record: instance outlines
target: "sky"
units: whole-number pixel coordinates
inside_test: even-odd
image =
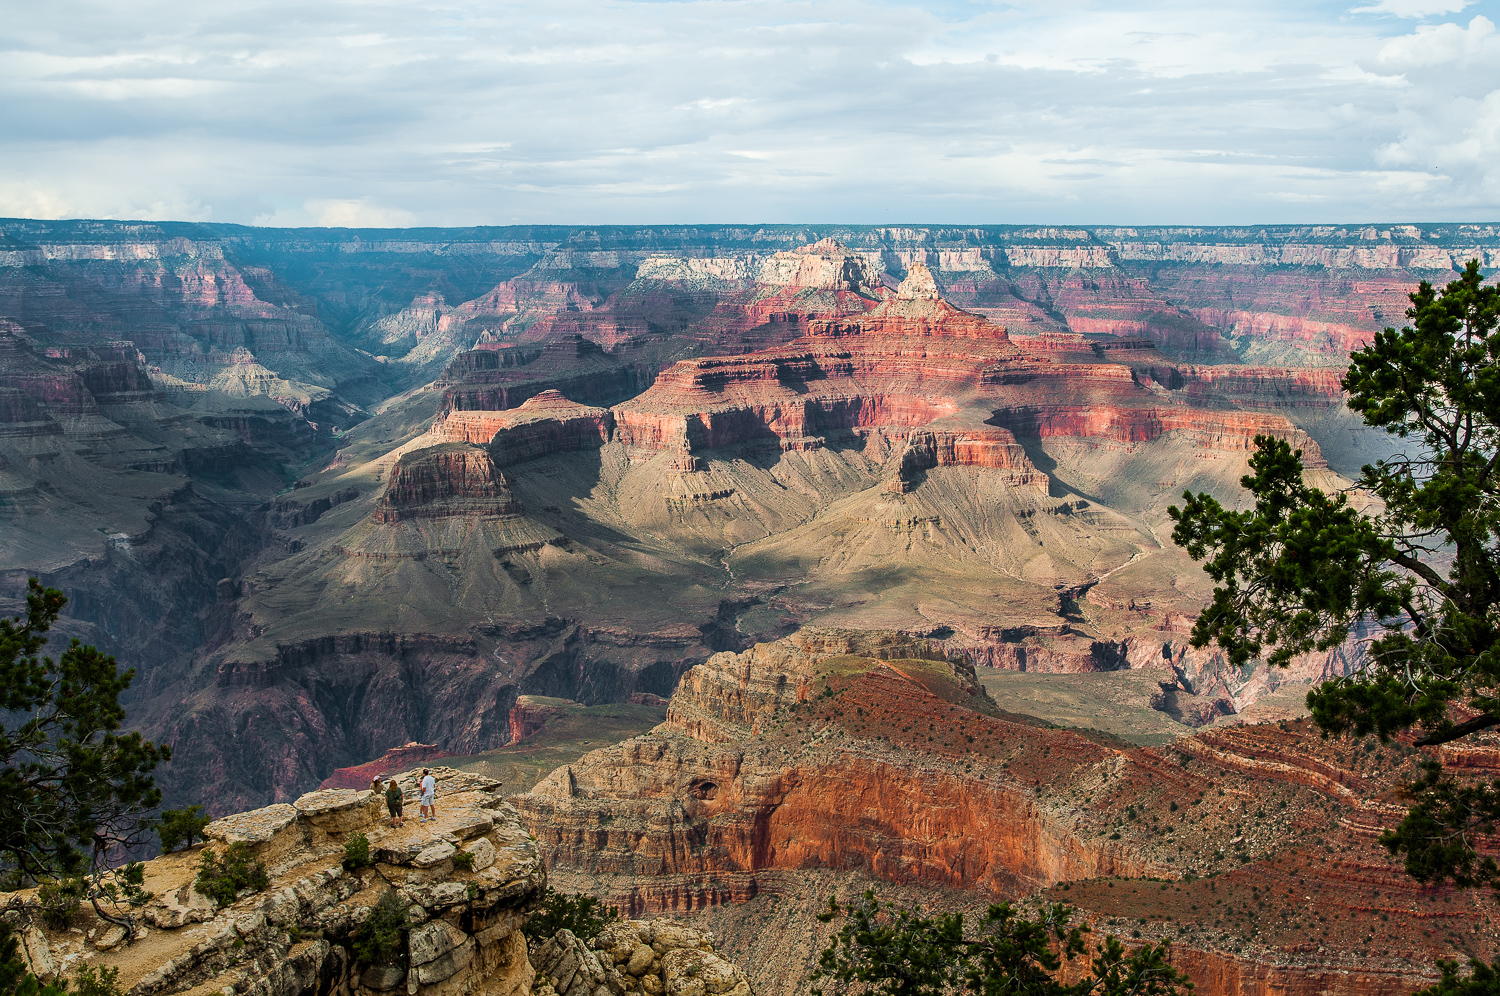
[[[275,226],[706,223],[1253,224],[1313,222],[1500,221],[1500,0],[1368,0],[1277,2],[898,2],[890,0],[690,0],[675,2],[430,0],[6,0],[0,22],[0,217],[192,220]]]

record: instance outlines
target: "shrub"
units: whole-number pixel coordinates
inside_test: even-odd
[[[42,908],[42,918],[47,924],[55,929],[63,929],[69,927],[87,889],[85,881],[81,876],[42,882],[38,888],[37,896]]]
[[[453,862],[456,867],[464,871],[471,871],[474,865],[475,857],[473,853],[468,851],[458,851],[453,857]]]
[[[356,832],[349,837],[344,846],[342,865],[346,870],[353,870],[372,865],[369,838],[363,832]]]
[[[205,839],[202,832],[211,820],[202,813],[203,806],[195,804],[182,809],[163,811],[157,830],[163,853],[168,853],[177,849],[181,846],[191,847],[195,839]]]
[[[204,851],[201,857],[199,871],[194,882],[194,888],[203,895],[212,899],[221,907],[231,904],[241,890],[248,889],[259,891],[268,887],[269,879],[263,865],[254,859],[252,848],[248,842],[241,841],[230,845],[222,857],[211,848]]]
[[[66,984],[45,983],[29,972],[21,958],[18,941],[10,924],[0,921],[0,992],[13,996],[68,996]]]
[[[352,948],[356,961],[367,964],[387,964],[400,954],[404,946],[409,923],[407,910],[394,892],[386,892],[371,912],[370,916],[353,936]]]
[[[118,983],[119,968],[109,968],[89,966],[80,966],[75,974],[72,992],[73,996],[123,996]]]
[[[829,909],[818,917],[823,923],[845,918],[822,953],[811,979],[814,996],[857,991],[879,996],[1001,996],[1006,993],[1033,996],[1186,996],[1193,986],[1166,962],[1166,946],[1147,943],[1130,952],[1114,936],[1107,936],[1090,959],[1085,941],[1088,926],[1074,923],[1075,911],[1062,904],[1042,907],[1035,921],[1008,904],[991,905],[975,929],[965,932],[962,914],[923,915],[921,911],[879,902],[871,892],[865,892],[863,902],[842,906],[830,898]],[[1063,962],[1081,958],[1092,970],[1076,982],[1064,983],[1057,977]]]
[[[523,930],[529,940],[546,940],[562,929],[567,929],[585,943],[595,938],[611,923],[620,919],[618,907],[604,906],[597,898],[581,894],[566,895],[549,888],[539,909],[531,915]]]

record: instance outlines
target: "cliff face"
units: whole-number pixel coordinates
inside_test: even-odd
[[[606,893],[632,910],[692,910],[714,925],[765,991],[794,993],[814,963],[824,934],[812,919],[830,892],[846,898],[866,887],[942,909],[974,909],[995,898],[1022,898],[1073,903],[1100,933],[1134,931],[1171,944],[1171,959],[1207,994],[1316,993],[1336,979],[1338,992],[1400,994],[1431,977],[1433,959],[1453,950],[1494,950],[1495,897],[1416,885],[1373,841],[1380,828],[1402,813],[1389,794],[1421,758],[1405,745],[1367,753],[1353,743],[1324,741],[1307,722],[1207,731],[1160,748],[1122,748],[1008,713],[981,693],[965,667],[901,654],[923,644],[894,639],[883,649],[850,634],[805,632],[797,639],[715,657],[684,675],[661,728],[588,755],[513,801],[537,837],[557,881]],[[770,918],[781,947],[760,939]]]
[[[381,798],[366,790],[320,790],[285,804],[223,818],[207,827],[208,847],[219,851],[244,841],[270,876],[268,888],[243,894],[222,909],[195,889],[194,878],[203,845],[145,863],[145,887],[155,895],[141,910],[118,910],[129,927],[114,926],[80,910],[73,930],[44,928],[29,910],[36,897],[24,892],[10,915],[21,917],[24,956],[29,968],[46,979],[63,978],[84,965],[118,969],[121,989],[133,996],[182,992],[206,984],[280,996],[364,996],[393,991],[440,996],[529,994],[534,974],[520,928],[545,891],[546,873],[535,847],[492,782],[446,768],[437,768],[439,807],[436,821],[392,828]],[[391,960],[375,965],[357,960],[354,947],[361,928],[381,902],[401,908],[410,929]],[[368,838],[373,865],[350,869],[343,868],[344,846],[357,832]],[[396,777],[414,808],[418,769]],[[454,859],[469,854],[466,869]]]

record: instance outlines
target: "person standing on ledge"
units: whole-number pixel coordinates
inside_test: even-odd
[[[386,783],[385,796],[388,811],[391,817],[393,829],[404,826],[404,818],[402,813],[403,803],[402,791],[394,777]]]
[[[431,774],[430,769],[424,769],[420,784],[420,810],[422,822],[430,819],[435,821],[435,779]]]

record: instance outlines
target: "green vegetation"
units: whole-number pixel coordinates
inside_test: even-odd
[[[349,837],[344,846],[343,852],[342,865],[346,870],[353,870],[370,866],[373,862],[371,857],[370,844],[368,837],[363,832],[356,832]]]
[[[76,970],[72,991],[73,996],[121,996],[121,990],[118,983],[119,968],[110,967],[98,967],[83,965]]]
[[[29,580],[26,616],[0,620],[0,781],[0,795],[8,804],[0,810],[0,867],[34,881],[83,873],[112,849],[138,846],[150,825],[148,814],[161,802],[151,774],[159,763],[170,758],[170,749],[147,742],[137,733],[119,733],[126,713],[117,700],[134,678],[134,670],[119,671],[113,658],[73,639],[59,659],[41,655],[49,632],[66,600],[62,593]]]
[[[1409,441],[1411,453],[1363,468],[1358,490],[1378,501],[1365,510],[1346,493],[1328,494],[1304,482],[1300,454],[1283,441],[1260,437],[1244,485],[1254,497],[1254,508],[1232,513],[1207,494],[1185,494],[1185,507],[1172,509],[1175,541],[1200,561],[1218,587],[1192,633],[1197,647],[1216,641],[1237,665],[1266,653],[1273,664],[1285,665],[1296,654],[1339,645],[1358,623],[1375,627],[1379,635],[1369,648],[1370,667],[1320,686],[1308,696],[1315,721],[1328,733],[1376,734],[1383,740],[1412,726],[1426,730],[1418,745],[1442,744],[1500,724],[1500,404],[1500,288],[1482,286],[1478,264],[1471,261],[1461,277],[1440,292],[1424,281],[1411,296],[1410,327],[1386,330],[1353,355],[1342,383],[1365,423]],[[1422,777],[1407,787],[1413,803],[1402,824],[1381,838],[1387,849],[1404,856],[1407,872],[1419,881],[1500,886],[1500,865],[1471,846],[1500,822],[1500,783],[1459,783],[1430,760]],[[1458,704],[1478,714],[1456,723],[1449,712]]]
[[[453,864],[459,869],[467,872],[472,870],[475,859],[473,852],[459,850],[453,857]]]
[[[1500,992],[1500,968],[1471,959],[1469,963],[1470,973],[1465,976],[1459,974],[1460,968],[1456,961],[1440,961],[1441,979],[1435,986],[1417,992],[1413,996],[1497,996]]]
[[[581,894],[566,895],[549,887],[540,908],[533,913],[523,929],[527,939],[535,941],[548,939],[560,930],[567,929],[583,941],[589,941],[598,936],[603,929],[620,918],[618,907],[603,905],[597,898]]]
[[[194,882],[194,888],[204,896],[213,899],[220,908],[231,904],[241,890],[261,891],[268,886],[269,880],[263,864],[254,859],[252,846],[247,842],[241,841],[230,845],[222,857],[211,847],[201,854],[199,870]]]
[[[370,916],[353,936],[352,948],[356,961],[366,964],[386,964],[401,955],[410,924],[407,910],[395,892],[386,892],[373,909]]]
[[[981,996],[1161,996],[1189,992],[1193,985],[1166,962],[1167,945],[1145,945],[1128,954],[1117,938],[1107,936],[1089,962],[1090,970],[1073,983],[1062,984],[1055,975],[1065,962],[1087,956],[1086,926],[1073,924],[1073,911],[1062,903],[1043,908],[1036,920],[1025,917],[1009,904],[991,905],[972,936],[966,936],[962,914],[943,914],[929,919],[917,911],[879,902],[872,892],[865,892],[862,903],[842,906],[830,898],[829,910],[818,918],[824,922],[845,918],[820,958],[812,977],[814,996],[853,991],[884,996],[932,996],[961,992]]]
[[[66,878],[43,881],[38,885],[37,896],[41,908],[43,920],[53,929],[63,929],[71,926],[73,918],[82,900],[88,891],[88,883],[81,875]]]
[[[157,826],[157,830],[162,852],[168,853],[184,846],[191,847],[195,839],[204,839],[203,831],[211,820],[202,814],[203,806],[195,804],[182,809],[163,811]]]
[[[1470,261],[1460,278],[1439,292],[1424,280],[1410,296],[1409,327],[1386,329],[1352,357],[1342,383],[1363,422],[1408,441],[1410,452],[1363,468],[1356,491],[1374,500],[1367,509],[1346,493],[1329,494],[1304,482],[1301,454],[1283,441],[1257,436],[1251,474],[1240,482],[1255,498],[1252,510],[1230,512],[1209,495],[1185,493],[1183,509],[1172,508],[1173,539],[1204,565],[1217,587],[1193,631],[1194,646],[1217,642],[1236,665],[1264,655],[1283,667],[1297,654],[1339,645],[1357,625],[1375,629],[1366,669],[1319,685],[1307,698],[1314,719],[1327,733],[1375,734],[1383,741],[1412,726],[1424,730],[1417,746],[1440,745],[1500,724],[1500,307],[1500,288],[1483,286],[1477,261]],[[1500,784],[1457,779],[1430,759],[1405,789],[1411,805],[1402,823],[1379,838],[1418,882],[1500,887],[1500,864],[1473,846],[1500,826]],[[1495,992],[1497,967],[1476,963],[1466,978],[1450,963],[1434,993]],[[1454,717],[1456,705],[1471,711],[1472,718]]]

